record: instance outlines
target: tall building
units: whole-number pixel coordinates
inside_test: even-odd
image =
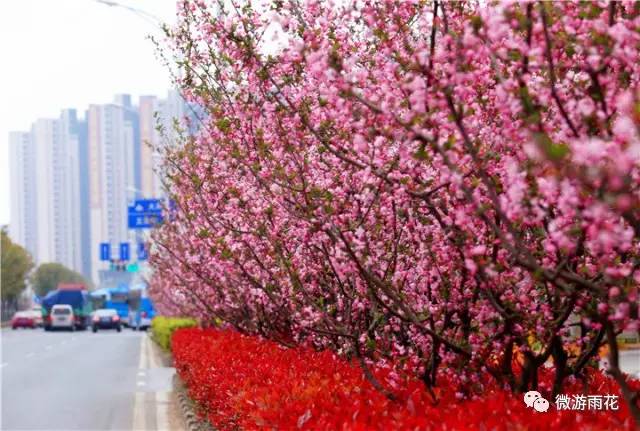
[[[178,90],[172,89],[167,92],[167,99],[160,99],[158,106],[158,114],[160,118],[160,123],[165,135],[163,137],[166,145],[174,145],[179,137],[179,133],[185,135],[193,131],[192,127],[195,119],[194,116],[195,111],[184,100]],[[193,124],[187,124],[188,121]]]
[[[141,156],[140,161],[141,183],[140,189],[143,197],[149,198],[161,196],[161,183],[157,172],[159,155],[158,146],[160,143],[160,137],[157,128],[157,122],[159,117],[157,116],[159,104],[158,99],[154,96],[141,96],[139,103],[140,135],[140,150]]]
[[[59,119],[38,119],[33,124],[30,133],[14,132],[10,134],[12,181],[11,193],[12,209],[11,234],[15,241],[23,245],[32,255],[36,263],[57,262],[79,272],[83,272],[82,255],[80,192],[79,188],[80,182],[78,150],[80,143],[80,138],[77,132],[77,118],[74,110],[64,110]]]
[[[141,96],[139,106],[141,153],[140,165],[141,175],[141,190],[144,197],[152,198],[163,197],[165,194],[162,182],[162,173],[163,149],[177,144],[179,139],[179,133],[184,135],[191,132],[191,125],[187,124],[185,118],[193,117],[188,105],[184,101],[177,90],[169,90],[165,99],[159,99],[154,96]]]
[[[60,153],[60,124],[58,120],[52,119],[38,119],[32,126],[32,137],[34,141],[36,153],[35,163],[36,167],[36,221],[37,243],[35,258],[38,263],[55,262],[56,250],[60,249],[60,237],[56,236],[55,226],[59,226],[61,219],[59,211],[60,203],[57,198],[60,191],[59,162],[56,158]],[[66,262],[58,262],[64,264]]]
[[[60,118],[60,128],[61,156],[59,157],[61,170],[60,179],[64,197],[60,209],[61,216],[70,221],[70,225],[64,224],[63,250],[69,255],[68,261],[74,263],[69,266],[86,277],[91,278],[91,272],[89,254],[89,223],[87,202],[88,198],[88,187],[86,179],[88,174],[87,163],[87,153],[86,122],[79,120],[75,109],[67,109],[62,111]]]
[[[101,243],[111,243],[111,258],[119,259],[119,243],[130,242],[130,258],[136,261],[136,243],[142,239],[145,232],[130,230],[128,226],[127,208],[138,198],[159,198],[164,196],[161,178],[162,158],[161,147],[177,145],[179,132],[185,134],[194,131],[182,120],[190,115],[190,110],[177,91],[171,90],[163,100],[153,96],[141,96],[138,106],[133,106],[130,95],[116,95],[112,104],[90,105],[83,119],[79,119],[75,110],[64,110],[58,119],[38,119],[33,125],[30,132],[12,132],[10,136],[11,171],[11,216],[10,233],[13,239],[30,251],[37,263],[59,262],[99,284],[102,276],[108,278],[108,263],[100,261],[99,248]]]
[[[92,278],[91,262],[90,225],[89,196],[89,161],[88,130],[86,117],[85,113],[85,119],[81,121],[77,121],[75,130],[77,133],[79,143],[78,148],[79,191],[80,195],[79,208],[80,206],[80,218],[81,256],[82,274],[88,279]]]
[[[137,113],[132,106],[128,96],[117,96],[114,104],[98,105],[90,105],[87,116],[88,130],[89,180],[89,207],[91,231],[90,250],[92,265],[92,279],[98,282],[101,269],[106,269],[106,263],[101,262],[98,252],[100,243],[110,243],[113,251],[117,251],[121,242],[135,242],[136,234],[128,229],[127,208],[139,194],[139,170],[135,169],[139,158],[139,129]],[[118,252],[111,255],[118,259]]]
[[[26,132],[11,132],[9,136],[9,158],[11,185],[11,200],[9,234],[14,241],[22,246],[35,258],[37,246],[36,212],[36,180],[35,149],[34,142],[30,133]]]

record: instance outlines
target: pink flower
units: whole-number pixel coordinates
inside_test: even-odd
[[[470,250],[470,254],[473,256],[477,256],[482,255],[486,252],[486,247],[483,245],[477,245]]]
[[[364,153],[368,151],[369,146],[367,142],[364,137],[360,134],[355,134],[353,141],[354,145],[354,149],[359,153]]]
[[[472,274],[470,275],[475,275],[477,271],[477,264],[471,259],[465,259],[465,266],[467,270]]]

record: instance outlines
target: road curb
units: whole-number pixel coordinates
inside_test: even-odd
[[[186,431],[217,431],[206,419],[201,419],[196,412],[195,403],[189,397],[185,386],[176,372],[173,378],[173,386],[183,418],[186,427]]]

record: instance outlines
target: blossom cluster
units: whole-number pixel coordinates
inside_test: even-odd
[[[421,382],[405,377],[396,389],[396,399],[392,401],[386,398],[367,381],[359,367],[327,351],[319,352],[303,348],[288,349],[272,342],[226,330],[179,329],[173,334],[172,345],[176,369],[203,416],[218,430],[240,429],[395,430],[409,429],[416,430],[466,430],[471,429],[522,430],[572,429],[579,423],[581,429],[633,429],[633,422],[626,407],[615,410],[558,411],[555,407],[543,414],[527,409],[521,396],[492,384],[486,385],[483,395],[472,400],[458,401],[455,386],[444,380],[442,386],[430,394]],[[572,381],[566,390],[582,392],[584,383],[597,390],[600,397],[604,393],[618,394],[615,382],[597,371],[586,377],[586,382]],[[541,374],[541,381],[549,386],[554,374],[546,371]],[[388,377],[385,370],[373,370],[383,382]]]
[[[640,265],[640,9],[637,2],[434,2],[389,0],[276,2],[265,4],[179,0],[177,26],[167,30],[167,51],[174,56],[177,83],[188,100],[201,108],[200,133],[165,149],[164,173],[169,194],[176,203],[175,217],[153,233],[151,260],[155,270],[150,291],[163,310],[227,323],[245,333],[261,335],[286,345],[300,344],[356,357],[373,384],[380,385],[367,369],[371,366],[392,368],[402,361],[414,364],[415,374],[429,387],[437,387],[441,371],[455,377],[463,398],[473,397],[485,372],[516,392],[537,388],[542,365],[552,360],[556,374],[552,393],[559,394],[566,379],[582,376],[602,344],[609,344],[611,372],[640,424],[640,409],[619,368],[616,337],[623,330],[638,332]],[[516,374],[511,366],[514,356],[523,358],[524,373]]]

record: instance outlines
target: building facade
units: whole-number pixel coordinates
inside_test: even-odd
[[[36,199],[36,181],[35,148],[31,133],[27,132],[11,132],[9,136],[9,160],[10,176],[12,180],[10,196],[11,201],[9,233],[13,241],[25,248],[35,258],[37,248]]]
[[[58,119],[37,119],[29,132],[11,132],[10,137],[11,214],[10,233],[13,240],[22,245],[31,253],[36,263],[58,262],[82,274],[96,284],[100,284],[100,275],[109,271],[109,262],[100,261],[99,249],[101,243],[111,243],[111,258],[119,259],[119,243],[130,242],[130,259],[136,261],[136,243],[142,240],[144,233],[128,229],[128,207],[138,198],[160,198],[164,196],[162,181],[162,147],[177,145],[179,133],[189,133],[189,129],[182,120],[188,114],[186,105],[177,91],[170,91],[165,100],[152,96],[141,96],[137,106],[133,104],[130,95],[116,95],[112,104],[90,104],[82,120],[73,109],[63,110]]]
[[[88,112],[88,121],[89,193],[91,232],[90,246],[92,259],[92,277],[94,281],[99,281],[99,271],[108,268],[108,263],[101,261],[98,252],[101,243],[110,243],[112,250],[112,258],[120,258],[117,252],[119,244],[123,242],[134,243],[136,234],[128,229],[127,208],[139,196],[140,172],[139,168],[140,152],[138,115],[127,95],[116,96],[115,104],[91,105]]]
[[[39,119],[34,122],[30,132],[11,132],[10,137],[10,160],[12,184],[11,193],[11,214],[10,233],[14,241],[24,246],[30,253],[36,263],[58,262],[78,272],[83,272],[82,257],[82,224],[80,198],[80,170],[79,149],[81,145],[81,137],[77,134],[78,123],[75,110],[65,110],[58,119]]]

